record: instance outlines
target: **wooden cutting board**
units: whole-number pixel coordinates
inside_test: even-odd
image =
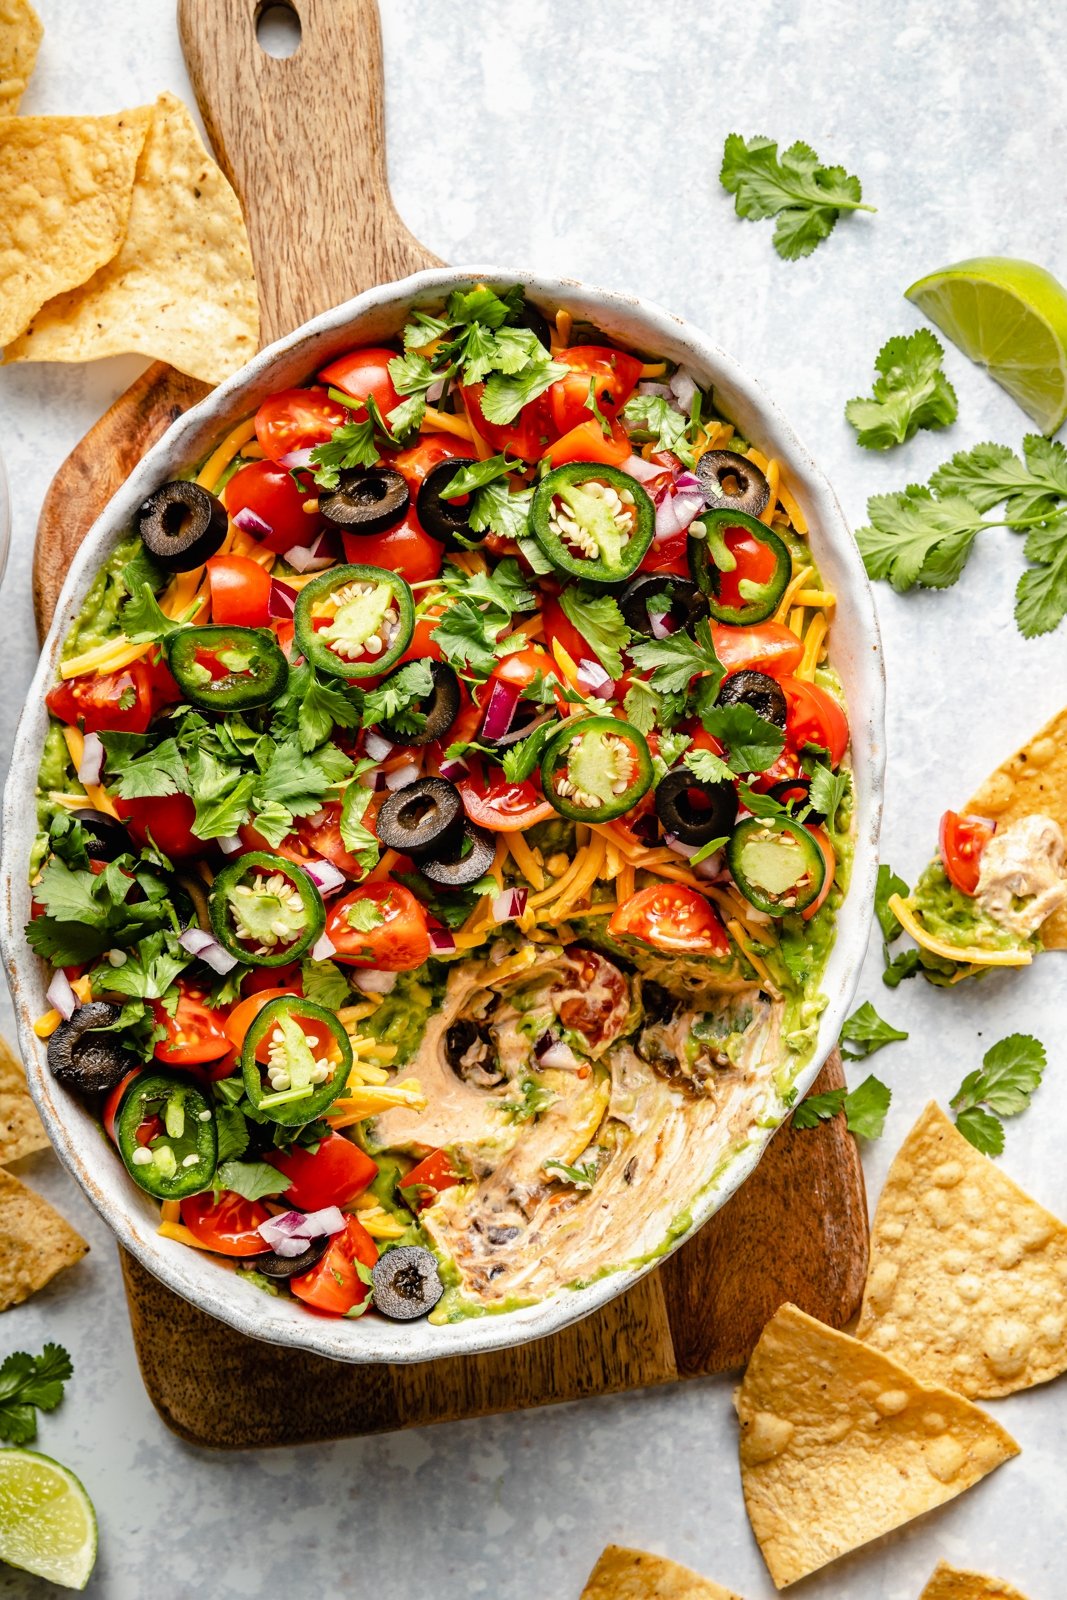
[[[675,1381],[742,1365],[770,1314],[787,1298],[833,1326],[843,1326],[857,1310],[866,1273],[868,1236],[864,1183],[856,1145],[839,1118],[810,1131],[780,1130],[752,1179],[700,1233],[634,1288],[575,1327],[518,1349],[412,1366],[348,1366],[302,1354],[295,1384],[291,1352],[246,1338],[182,1300],[121,1252],[132,1326],[146,1388],[165,1422],[192,1443],[223,1448],[244,1448],[378,1432]],[[371,285],[438,263],[398,219],[389,192],[385,160],[379,19],[374,0],[294,0],[303,33],[298,53],[282,61],[265,55],[254,36],[259,0],[178,0],[182,44],[203,119],[220,163],[240,197],[248,221],[261,301],[264,343]],[[34,564],[34,598],[39,631],[47,630],[72,555],[94,519],[141,457],[175,418],[207,392],[204,386],[157,362],[111,408],[61,466],[42,507]],[[821,1092],[844,1082],[836,1051],[814,1087]]]

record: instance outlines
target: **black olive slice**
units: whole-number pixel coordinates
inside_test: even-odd
[[[808,807],[802,821],[807,825],[823,825],[826,820],[825,816],[810,806],[810,780],[805,775],[775,783],[766,791],[770,796],[783,804],[793,813],[798,813]]]
[[[688,629],[707,612],[707,600],[697,584],[692,580],[668,573],[638,574],[624,591],[619,603],[623,617],[633,632],[647,638],[654,637],[649,602],[659,597],[669,598],[669,604],[666,608],[658,604],[654,609],[657,615],[664,614],[669,615],[677,630]]]
[[[385,720],[381,726],[385,736],[395,743],[408,746],[423,746],[444,736],[458,715],[460,708],[460,691],[457,673],[448,663],[431,660],[429,664],[433,685],[429,696],[409,708],[423,714],[426,723],[418,733],[406,731]]]
[[[686,767],[678,767],[667,773],[655,790],[655,808],[665,833],[673,836],[686,845],[699,846],[717,837],[728,835],[737,817],[738,801],[734,785],[728,780],[711,783],[701,781]]]
[[[418,858],[431,850],[448,855],[461,838],[464,818],[462,800],[455,785],[439,776],[416,781],[388,796],[379,810],[375,826],[379,842],[387,848]]]
[[[470,500],[451,500],[444,498],[442,493],[459,471],[472,464],[469,458],[454,458],[441,462],[430,470],[420,486],[416,502],[416,515],[424,531],[444,543],[448,548],[459,549],[466,547],[458,541],[476,542],[480,536],[472,534],[469,527]]]
[[[78,1007],[69,1020],[62,1022],[49,1039],[47,1051],[48,1064],[55,1078],[66,1087],[84,1094],[109,1092],[124,1076],[138,1065],[136,1058],[120,1046],[116,1033],[99,1031],[113,1026],[120,1016],[121,1007],[104,1001],[92,1001]]]
[[[129,852],[132,847],[125,825],[116,817],[91,808],[82,808],[72,812],[71,816],[85,830],[87,851],[90,858],[103,862],[112,862],[119,856]]]
[[[758,518],[769,503],[770,491],[766,476],[756,465],[735,451],[706,451],[697,462],[697,474],[709,509],[724,509],[743,512]]]
[[[455,859],[435,859],[419,863],[423,876],[436,885],[445,888],[462,888],[477,882],[492,866],[495,856],[495,848],[488,833],[465,818],[463,829],[463,842],[461,852]]]
[[[146,548],[161,567],[170,572],[185,572],[201,565],[220,548],[227,534],[228,518],[222,502],[207,490],[193,482],[180,480],[165,484],[146,499],[136,513],[135,526]]]
[[[248,1258],[248,1265],[254,1270],[273,1280],[285,1280],[309,1271],[325,1254],[331,1242],[331,1236],[323,1235],[312,1240],[307,1249],[296,1257],[286,1257],[271,1251]]]
[[[784,730],[786,726],[788,705],[784,691],[776,680],[756,670],[746,669],[729,675],[723,681],[719,691],[718,700],[719,705],[745,704],[766,720]]]
[[[383,466],[345,470],[339,475],[339,489],[319,495],[319,510],[329,522],[357,534],[376,535],[390,530],[402,521],[409,508],[410,494],[406,480],[397,470]]]
[[[399,1246],[384,1252],[372,1270],[374,1305],[383,1314],[395,1320],[412,1320],[428,1314],[442,1297],[443,1290],[436,1259],[430,1251],[418,1246]]]

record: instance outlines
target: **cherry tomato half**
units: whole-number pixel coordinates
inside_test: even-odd
[[[342,536],[346,560],[351,563],[375,566],[396,572],[410,583],[422,582],[439,576],[445,548],[422,529],[414,512],[411,508],[401,523],[383,534],[367,535],[343,531]]]
[[[582,634],[569,619],[555,596],[546,595],[542,603],[542,615],[545,637],[550,649],[558,643],[576,665],[590,653],[590,647]],[[541,669],[546,672],[553,671],[555,665],[551,663]],[[510,658],[505,657],[501,665]],[[521,655],[529,653],[524,651]]]
[[[320,1141],[315,1152],[296,1145],[268,1156],[267,1161],[291,1181],[283,1196],[286,1204],[310,1212],[333,1206],[343,1207],[368,1188],[378,1174],[377,1164],[353,1142],[339,1133],[330,1133]]]
[[[510,783],[499,770],[487,778],[484,773],[472,769],[471,773],[457,784],[467,813],[473,823],[495,832],[516,832],[556,816],[554,808],[543,796],[539,788],[529,781]]]
[[[336,359],[320,371],[319,376],[322,382],[358,400],[365,400],[369,393],[373,396],[383,417],[401,401],[389,374],[388,363],[397,358],[397,352],[388,348],[364,347],[350,352]],[[366,407],[362,406],[352,412],[353,419],[361,420],[366,418]]]
[[[557,434],[564,435],[591,418],[589,402],[591,383],[599,410],[610,421],[629,397],[637,382],[642,364],[638,358],[610,348],[593,345],[576,345],[560,351],[554,357],[555,361],[571,369],[567,376],[554,382],[548,391],[551,415]]]
[[[211,598],[211,621],[216,624],[255,628],[268,626],[270,621],[268,608],[271,585],[270,572],[247,556],[228,554],[211,557],[206,564]]]
[[[276,847],[249,824],[242,826],[238,834],[246,848],[272,852],[301,865],[315,859],[327,859],[348,877],[356,880],[365,875],[360,861],[345,848],[340,831],[341,802],[330,802],[312,817],[298,819],[294,829]]]
[[[438,1148],[424,1158],[400,1181],[399,1188],[406,1192],[405,1198],[419,1210],[433,1203],[439,1193],[465,1181],[454,1171],[448,1151]]]
[[[609,933],[618,936],[629,934],[663,951],[674,953],[701,953],[725,958],[730,952],[729,940],[718,916],[702,895],[683,884],[664,883],[652,885],[639,891],[619,906],[609,921]]]
[[[177,1067],[200,1065],[217,1060],[230,1052],[231,1042],[225,1030],[223,1014],[206,1005],[202,993],[179,980],[179,997],[173,1017],[160,1000],[150,1001],[157,1023],[166,1029],[166,1037],[155,1045],[154,1054],[157,1059]]]
[[[691,571],[688,558],[688,533],[683,532],[658,541],[653,541],[640,565],[639,571],[643,573],[668,573],[683,577],[691,577]]]
[[[804,921],[811,920],[823,904],[831,891],[836,865],[836,855],[828,834],[823,828],[809,823],[808,828],[817,841],[825,861],[826,871],[822,887],[816,899],[800,913]]]
[[[55,686],[46,696],[47,707],[62,721],[71,726],[80,726],[84,732],[116,731],[142,733],[146,730],[157,707],[151,670],[142,659],[114,672],[85,674],[70,678]]]
[[[271,1214],[263,1203],[248,1200],[232,1191],[224,1190],[215,1198],[213,1191],[208,1190],[182,1200],[180,1204],[181,1221],[200,1242],[216,1253],[233,1257],[249,1257],[264,1253],[270,1248],[258,1231],[259,1226],[268,1220]]]
[[[289,1286],[293,1293],[314,1309],[327,1314],[343,1315],[364,1302],[370,1287],[359,1278],[355,1262],[372,1269],[378,1258],[378,1251],[373,1239],[354,1217],[349,1217],[344,1231],[335,1235],[323,1257],[308,1273],[289,1279]]]
[[[106,1132],[111,1141],[117,1146],[116,1121],[120,1105],[130,1084],[141,1075],[142,1068],[135,1068],[126,1074],[121,1080],[109,1093],[105,1101],[101,1119]]]
[[[538,461],[555,433],[546,399],[542,396],[523,407],[512,423],[505,425],[488,423],[482,411],[482,396],[485,385],[480,383],[459,387],[468,419],[475,430],[490,446],[494,453],[507,453],[528,462]]]
[[[612,424],[611,432],[606,436],[597,420],[592,418],[572,428],[545,450],[544,457],[553,468],[572,462],[595,462],[619,466],[632,454],[632,446],[623,428],[616,423]]]
[[[942,816],[939,833],[940,853],[945,872],[951,882],[965,895],[972,896],[976,893],[980,874],[981,855],[995,831],[996,823],[988,819],[967,814],[961,815],[949,810]]]
[[[190,831],[195,817],[195,805],[190,797],[181,793],[169,796],[131,799],[114,798],[115,806],[136,842],[143,847],[153,843],[165,855],[173,859],[182,859],[204,853],[205,843]]]
[[[326,923],[326,933],[335,948],[337,960],[342,963],[391,971],[411,970],[421,965],[431,953],[425,909],[407,888],[387,878],[358,887],[332,907]],[[347,913],[356,913],[357,907],[363,908],[364,921],[380,918],[375,925],[366,929],[352,926]]]
[[[349,413],[340,403],[331,399],[324,388],[308,387],[282,390],[270,395],[261,403],[255,418],[256,437],[266,457],[280,463],[291,454],[329,441],[334,431],[349,419]]]
[[[803,657],[803,642],[784,625],[768,622],[746,626],[734,626],[712,622],[711,627],[716,653],[728,673],[750,668],[778,678],[791,674]]]
[[[831,695],[817,685],[787,676],[781,680],[787,699],[787,740],[790,747],[799,752],[808,744],[827,750],[832,768],[839,766],[848,747],[849,727],[844,711]]]
[[[444,460],[474,460],[474,450],[471,444],[452,435],[441,433],[431,433],[421,437],[418,443],[403,451],[385,457],[386,462],[404,476],[413,498],[429,472]]]
[[[223,500],[231,517],[236,517],[243,509],[252,512],[270,531],[261,535],[253,534],[266,549],[279,554],[296,545],[304,545],[322,526],[322,517],[304,511],[304,504],[310,492],[300,488],[287,470],[272,461],[253,461],[238,470],[223,490]]]

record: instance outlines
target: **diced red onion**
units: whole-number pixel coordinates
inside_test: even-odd
[[[312,465],[312,451],[314,447],[305,447],[287,453],[279,459],[279,464],[288,471],[306,469]]]
[[[439,773],[442,778],[453,781],[466,775],[469,770],[467,762],[462,758],[453,758],[440,762]]]
[[[431,949],[434,954],[450,954],[456,951],[456,941],[452,933],[446,929],[440,928],[430,928],[429,937]]]
[[[308,825],[313,828],[317,828],[324,825],[329,819],[329,813],[326,807],[321,808],[306,818]]]
[[[707,879],[715,878],[719,873],[721,862],[721,851],[715,853],[692,868],[697,876]],[[684,843],[674,835],[669,834],[665,836],[664,842],[671,851],[688,860],[697,854],[702,846],[689,845]]]
[[[187,953],[200,959],[219,975],[224,975],[232,970],[237,963],[237,959],[225,949],[213,935],[198,927],[193,926],[184,930],[178,937],[178,942]]]
[[[648,461],[639,455],[634,454],[628,457],[622,464],[622,470],[640,482],[646,484],[659,477],[663,476],[668,470],[662,466]]]
[[[353,975],[354,984],[365,994],[384,995],[390,993],[397,983],[398,975],[395,971],[385,971],[378,969],[369,968],[356,970]]]
[[[365,732],[364,743],[367,756],[376,761],[382,761],[386,759],[392,754],[395,747],[393,743],[378,732],[373,727]]]
[[[215,841],[221,852],[227,856],[239,853],[245,847],[239,835],[219,836]]]
[[[519,887],[506,889],[494,897],[492,904],[492,914],[495,922],[500,923],[522,916],[526,908],[528,889]]]
[[[676,835],[666,834],[664,840],[665,845],[672,851],[687,860],[697,853],[700,846],[683,843]]]
[[[674,480],[674,486],[677,491],[695,491],[703,494],[703,486],[699,478],[694,472],[684,469],[678,472]]]
[[[324,1235],[331,1236],[344,1230],[346,1223],[345,1215],[334,1205],[312,1213],[290,1211],[270,1218],[260,1225],[257,1232],[277,1255],[294,1258],[304,1253],[311,1241]]]
[[[80,1004],[65,971],[57,969],[46,992],[46,998],[51,1006],[57,1011],[64,1020],[68,1020]]]
[[[105,751],[98,733],[92,732],[85,735],[83,751],[79,764],[77,774],[79,780],[84,786],[96,785],[100,783]]]
[[[299,573],[322,570],[333,564],[334,557],[326,546],[326,536],[323,532],[307,547],[298,545],[291,547],[284,552],[284,560]]]
[[[271,535],[274,531],[273,526],[267,522],[248,506],[237,511],[233,517],[234,524],[248,534],[258,536]]]
[[[698,387],[692,375],[685,368],[681,368],[669,378],[669,388],[670,392],[682,411],[688,414]]]
[[[303,863],[303,870],[318,888],[324,897],[337,892],[346,882],[345,875],[331,861],[316,859]]]
[[[444,391],[445,379],[442,377],[429,386],[425,394],[425,399],[428,404],[435,404],[441,398]]]
[[[336,952],[336,947],[325,930],[311,949],[311,958],[316,961],[324,961],[330,959]]]
[[[664,496],[656,508],[655,542],[660,543],[685,531],[696,517],[707,508],[702,494],[690,489]]]
[[[491,742],[499,741],[509,732],[521,692],[519,686],[494,679],[482,723],[482,734],[485,739]]]
[[[293,617],[298,596],[296,589],[278,579],[272,578],[268,599],[268,616],[275,619],[287,620]]]
[[[578,665],[577,674],[577,685],[582,693],[606,700],[612,697],[615,687],[614,681],[600,663],[583,658]]]
[[[659,641],[670,636],[674,630],[668,625],[669,613],[653,613],[649,612],[649,622],[653,637]]]
[[[563,1040],[555,1040],[548,1049],[538,1053],[539,1066],[561,1070],[575,1070],[580,1064],[578,1059],[568,1045]]]
[[[418,779],[420,768],[415,762],[411,761],[403,764],[384,774],[385,786],[392,792],[402,789]]]
[[[662,398],[673,404],[675,398],[671,389],[668,385],[662,382],[650,380],[643,380],[636,385],[636,392],[641,395]]]
[[[362,773],[357,781],[360,785],[369,789],[373,792],[379,792],[387,789],[387,775],[379,765]]]

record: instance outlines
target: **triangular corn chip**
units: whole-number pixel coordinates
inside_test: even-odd
[[[783,1306],[765,1327],[735,1398],[740,1424],[741,1479],[749,1518],[775,1585],[781,1589],[840,1556],[957,1496],[1018,1451],[1018,1446],[998,1424],[971,1403],[941,1386],[923,1384],[903,1367],[850,1336],[831,1329],[791,1305]]]
[[[998,1579],[974,1572],[958,1569],[943,1561],[938,1564],[918,1600],[1027,1600],[1020,1591]]]
[[[0,1311],[26,1300],[49,1282],[58,1272],[79,1260],[90,1248],[76,1231],[40,1196],[6,1172],[0,1169]]]
[[[582,1593],[581,1600],[740,1600],[736,1594],[666,1558],[634,1549],[609,1544],[601,1554]]]
[[[208,383],[218,383],[248,361],[257,349],[259,334],[258,304],[246,227],[236,196],[205,149],[186,106],[172,94],[160,95],[138,165],[126,233],[120,249],[81,287],[37,307],[30,328],[6,350],[6,361],[86,361],[121,353],[135,353],[161,360]]]
[[[28,0],[0,0],[0,116],[17,113],[20,99],[32,74],[43,31],[42,24]]]
[[[939,1382],[970,1398],[996,1398],[1051,1379],[1067,1369],[1067,1227],[1026,1194],[986,1156],[975,1149],[932,1101],[910,1132],[890,1168],[873,1222],[869,1271],[856,1336],[898,1360],[925,1381]]]
[[[4,1040],[0,1037],[0,1164],[5,1164],[49,1147],[49,1142],[30,1096],[22,1067]]]
[[[1026,816],[1041,814],[1051,817],[1067,835],[1067,708],[1063,709],[1025,744],[986,779],[964,809],[968,813],[993,818],[1002,829]],[[1067,949],[1067,909],[1067,904],[1052,913],[1040,927],[1040,940],[1046,949]]]
[[[136,168],[151,114],[148,107],[104,117],[0,117],[0,346],[7,346],[21,333],[46,301],[83,283],[116,254],[125,236]]]

